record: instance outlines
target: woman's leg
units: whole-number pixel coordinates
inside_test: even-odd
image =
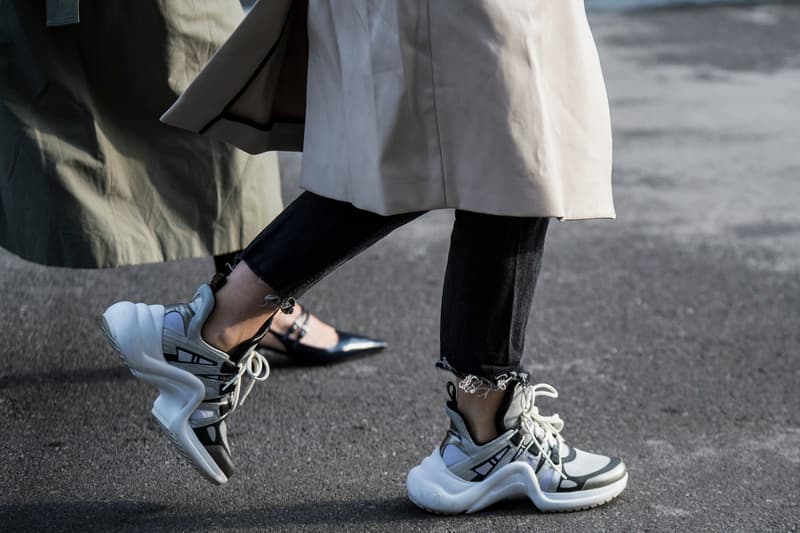
[[[408,494],[412,501],[426,509],[443,513],[474,512],[505,498],[527,496],[541,511],[562,511],[583,509],[605,503],[620,493],[627,484],[627,469],[621,459],[587,452],[568,446],[560,433],[564,424],[558,415],[543,416],[536,401],[538,397],[556,398],[557,391],[548,384],[531,384],[521,363],[526,325],[541,263],[547,219],[500,217],[458,211],[454,226],[443,294],[440,367],[455,373],[457,384],[449,383],[450,400],[446,406],[451,425],[438,449],[410,472],[407,479]]]
[[[385,341],[371,338],[358,334],[342,332],[313,313],[305,306],[298,302],[291,313],[278,313],[273,317],[268,333],[259,342],[258,347],[282,354],[297,364],[327,364],[346,361],[352,358],[377,352],[386,347]],[[213,256],[215,272],[228,276],[239,262],[241,257],[241,251]]]
[[[254,336],[262,325],[276,312],[279,303],[301,296],[307,289],[341,264],[359,253],[395,229],[420,216],[421,212],[384,216],[358,209],[348,203],[322,197],[306,191],[293,202],[260,233],[242,253],[242,260],[229,275],[227,281],[216,294],[216,307],[203,328],[204,338],[213,345],[226,351]]]
[[[526,327],[541,265],[548,219],[542,218],[493,216],[457,210],[452,235],[443,293],[441,317],[441,358],[439,366],[454,372],[460,380],[458,395],[459,407],[476,439],[484,443],[497,435],[494,417],[507,383],[524,378],[527,374],[521,365]]]

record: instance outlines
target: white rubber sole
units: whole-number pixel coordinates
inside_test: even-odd
[[[407,478],[408,496],[414,504],[428,511],[441,514],[475,513],[501,500],[523,497],[528,497],[541,512],[566,512],[592,508],[608,502],[621,493],[627,485],[628,474],[614,483],[599,488],[573,492],[559,493],[543,492],[540,488],[533,468],[525,462],[513,462],[504,466],[483,481],[477,482],[468,482],[451,473],[442,460],[437,449],[419,465],[412,469]]]
[[[189,423],[189,418],[204,398],[205,388],[202,382],[190,373],[170,365],[163,357],[162,337],[164,306],[119,302],[106,309],[102,316],[102,328],[109,341],[136,378],[159,389],[160,394],[153,403],[152,411],[153,415],[182,454],[208,479],[219,484],[225,483],[228,479],[197,438]]]

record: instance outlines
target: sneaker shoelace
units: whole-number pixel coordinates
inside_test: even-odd
[[[224,391],[233,387],[230,403],[231,407],[226,416],[242,405],[257,381],[264,381],[270,376],[270,367],[266,358],[253,348],[246,354],[238,364],[238,372],[229,380],[223,384],[221,390]],[[241,392],[244,387],[244,393]]]
[[[558,394],[555,388],[549,384],[541,383],[524,388],[522,411],[520,417],[520,424],[524,431],[528,433],[532,440],[522,448],[527,452],[535,443],[546,462],[563,478],[567,477],[562,471],[560,461],[558,465],[553,462],[550,451],[554,450],[558,451],[563,440],[560,433],[564,426],[563,420],[556,414],[548,416],[541,415],[535,401],[537,396],[553,398],[557,398]]]

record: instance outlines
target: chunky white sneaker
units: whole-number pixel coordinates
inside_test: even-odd
[[[540,511],[572,511],[594,507],[606,503],[621,493],[627,485],[628,476],[625,465],[620,459],[585,452],[566,445],[560,433],[564,422],[556,415],[542,417],[534,403],[537,396],[557,398],[557,391],[547,384],[527,385],[517,383],[506,395],[506,401],[499,411],[498,424],[502,420],[501,434],[493,440],[481,445],[474,442],[456,405],[454,389],[450,390],[451,401],[446,406],[452,424],[441,445],[419,465],[412,469],[407,478],[408,497],[418,506],[432,512],[446,514],[473,513],[503,499],[527,496]]]
[[[118,301],[102,314],[102,328],[108,339],[137,378],[158,388],[160,393],[153,404],[152,413],[177,447],[204,476],[216,483],[224,484],[233,473],[233,463],[224,419],[244,401],[256,381],[263,381],[269,376],[269,366],[266,359],[254,349],[266,328],[258,336],[228,353],[220,351],[206,343],[201,336],[202,327],[214,308],[215,300],[211,287],[205,283],[198,290],[190,303],[166,306]]]

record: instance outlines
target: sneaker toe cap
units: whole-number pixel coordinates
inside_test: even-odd
[[[625,463],[620,459],[615,457],[611,457],[609,463],[603,468],[587,477],[583,485],[584,490],[603,487],[611,484],[623,478],[627,471]]]

